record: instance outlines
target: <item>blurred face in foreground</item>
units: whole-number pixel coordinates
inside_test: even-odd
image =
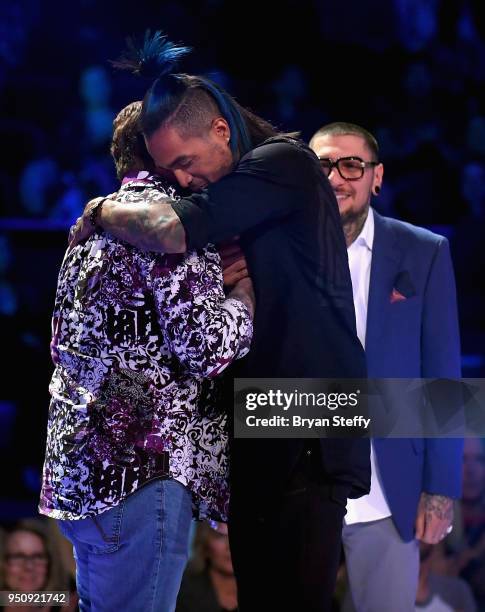
[[[233,575],[234,573],[231,557],[228,538],[227,525],[220,523],[217,530],[218,531],[212,530],[208,536],[206,547],[206,551],[210,566],[214,570],[225,575]]]
[[[43,541],[40,537],[35,534],[28,531],[21,530],[17,530],[8,535],[6,543],[5,556],[5,564],[4,573],[6,586],[13,591],[19,591],[26,592],[40,590],[44,587],[47,581],[48,567],[48,558]]]

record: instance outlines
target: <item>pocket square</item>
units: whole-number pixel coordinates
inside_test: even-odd
[[[390,304],[401,301],[408,299],[407,298],[394,288],[393,289],[390,296]]]
[[[390,297],[390,302],[393,303],[405,300],[416,295],[416,291],[410,275],[408,271],[401,271],[396,277]]]

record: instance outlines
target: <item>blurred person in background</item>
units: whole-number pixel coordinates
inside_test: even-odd
[[[178,597],[176,612],[233,612],[237,610],[237,587],[231,557],[228,534],[227,525],[222,523],[216,523],[211,526],[208,522],[198,524],[193,543],[193,555],[185,571]]]
[[[461,526],[459,526],[462,534],[461,541],[453,542],[454,553],[452,559],[454,573],[466,579],[471,586],[478,604],[480,612],[485,611],[485,439],[470,437],[465,439],[463,473],[463,493],[460,505]]]
[[[419,543],[420,557],[420,564],[418,586],[416,598],[416,612],[476,612],[477,608],[469,585],[461,578],[454,576],[440,574],[433,571],[433,564],[440,561],[437,558],[443,555],[443,542],[434,546],[423,542]]]
[[[60,609],[69,611],[77,609],[77,596],[72,584],[69,579],[69,568],[65,567],[58,542],[45,522],[38,519],[23,519],[10,528],[5,530],[1,534],[0,559],[0,591],[11,591],[23,593],[30,593],[36,591],[65,591],[70,592],[69,603],[62,605],[28,606],[11,606],[5,605],[2,609],[8,611],[15,610],[19,612],[26,611]]]

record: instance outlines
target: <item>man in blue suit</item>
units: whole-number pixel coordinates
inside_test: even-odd
[[[369,378],[460,378],[460,348],[454,277],[448,243],[445,238],[409,224],[381,216],[370,207],[371,195],[378,195],[382,185],[384,169],[378,158],[378,143],[369,132],[357,125],[339,122],[324,126],[313,136],[310,145],[316,153],[336,195],[347,244],[359,338],[366,350]],[[436,544],[449,532],[453,516],[453,499],[461,495],[462,440],[453,439],[391,439],[373,439],[371,456],[372,478],[370,495],[348,502],[343,538],[352,597],[357,612],[414,612],[419,566],[419,541]]]

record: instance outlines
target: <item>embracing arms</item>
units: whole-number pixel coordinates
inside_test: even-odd
[[[71,233],[71,246],[75,246],[94,232],[93,215],[96,223],[109,233],[141,249],[167,253],[180,253],[229,239],[263,223],[278,220],[292,213],[304,203],[308,173],[308,161],[294,146],[273,144],[259,147],[243,158],[234,171],[209,186],[207,190],[176,201],[170,200],[134,204],[118,203],[112,199],[97,198],[88,203],[84,212]]]
[[[92,234],[96,227],[91,222],[93,208],[98,207],[96,215],[96,224],[101,226],[107,232],[143,250],[168,253],[182,253],[186,251],[185,231],[179,218],[172,207],[172,200],[167,199],[155,202],[120,203],[114,200],[103,198],[96,198],[88,203],[83,214],[71,231],[70,242],[70,248],[74,247]]]

